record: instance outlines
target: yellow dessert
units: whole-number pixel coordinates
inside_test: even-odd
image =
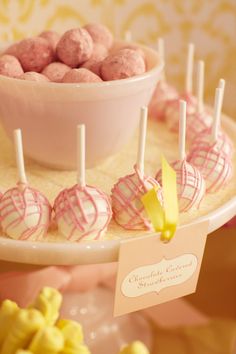
[[[119,354],[149,354],[149,352],[147,348],[143,343],[139,341],[136,341],[126,346],[121,350]]]
[[[45,327],[38,331],[34,336],[29,346],[29,349],[32,353],[37,354],[55,354],[59,352],[63,349],[64,345],[64,339],[63,335],[59,329],[55,327],[53,327],[45,326]]]
[[[3,300],[0,310],[0,348],[2,344],[2,343],[6,336],[13,322],[16,315],[19,310],[18,305],[14,302],[10,300],[5,300],[4,302]]]

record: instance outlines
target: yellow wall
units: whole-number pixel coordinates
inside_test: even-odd
[[[154,0],[150,1],[140,0],[41,0],[0,0],[0,40],[6,40],[17,39],[37,33],[42,30],[52,28],[61,32],[69,28],[91,21],[100,21],[108,25],[117,36],[123,36],[126,30],[131,30],[135,40],[155,45],[158,36],[162,36],[166,39],[167,63],[167,75],[172,82],[181,88],[184,78],[184,65],[186,44],[190,39],[197,45],[197,57],[206,60],[206,95],[208,100],[213,97],[215,85],[220,77],[224,77],[227,81],[225,105],[225,111],[236,117],[236,105],[233,100],[236,94],[236,0]]]

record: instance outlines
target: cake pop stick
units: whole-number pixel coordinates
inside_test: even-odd
[[[135,172],[129,175],[120,178],[113,188],[111,196],[114,219],[122,227],[129,230],[153,230],[152,224],[147,214],[141,199],[146,192],[153,188],[157,188],[157,197],[162,203],[162,195],[160,187],[157,181],[153,178],[144,174],[144,163],[145,141],[146,133],[147,111],[147,107],[142,107],[140,117],[139,136],[138,153],[136,165],[134,166]]]
[[[70,241],[76,241],[97,240],[103,237],[111,218],[112,213],[109,200],[107,195],[97,188],[86,185],[85,174],[85,127],[83,125],[77,127],[77,184],[67,190],[67,188],[60,192],[55,200],[54,204],[55,218],[60,232]]]
[[[19,129],[14,132],[14,137],[16,152],[16,158],[18,170],[18,179],[17,187],[12,188],[5,192],[0,201],[0,215],[3,232],[11,238],[25,240],[39,240],[45,237],[50,224],[51,212],[51,207],[46,197],[38,191],[28,186],[27,180],[25,172],[23,152],[21,132]]]
[[[193,69],[194,55],[195,47],[193,43],[189,43],[188,45],[187,60],[187,65],[185,83],[185,89],[186,93],[192,93],[193,81]]]
[[[125,33],[124,37],[126,42],[131,42],[132,40],[132,32],[130,30],[126,30],[128,31],[125,31]]]
[[[180,212],[184,212],[192,208],[198,208],[205,194],[205,183],[199,171],[193,166],[186,161],[185,154],[185,145],[186,123],[186,102],[180,99],[179,116],[179,159],[171,163],[171,165],[176,172],[177,186],[177,192]],[[156,176],[156,179],[161,182],[162,174],[161,170],[159,170]]]
[[[226,185],[230,180],[232,176],[232,163],[230,159],[230,154],[225,151],[231,151],[230,140],[228,144],[228,139],[219,129],[221,112],[223,88],[217,88],[215,96],[214,113],[213,125],[211,129],[205,132],[195,140],[187,160],[198,168],[206,181],[207,192],[212,193],[216,192]]]
[[[203,98],[204,94],[204,61],[200,60],[198,63],[197,68],[197,111],[198,113],[202,113],[204,106],[204,102]]]
[[[157,43],[157,47],[159,55],[161,60],[165,63],[165,54],[164,39],[161,37],[159,37]],[[165,81],[166,80],[165,75],[165,67],[162,72],[161,80]]]

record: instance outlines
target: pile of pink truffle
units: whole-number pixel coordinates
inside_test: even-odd
[[[0,57],[0,74],[6,76],[19,79],[41,82],[73,83],[90,82],[98,82],[123,79],[142,74],[146,71],[144,54],[140,48],[130,44],[124,45],[116,48],[112,34],[107,27],[101,24],[91,23],[79,28],[71,29],[60,35],[54,31],[45,31],[35,37],[24,39],[11,45]]]

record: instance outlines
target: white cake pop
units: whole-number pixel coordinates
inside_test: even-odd
[[[222,103],[220,109],[219,113],[219,117],[215,114],[212,120],[210,127],[208,127],[203,130],[196,136],[191,145],[191,150],[195,150],[197,148],[213,148],[213,144],[215,150],[218,151],[227,157],[231,157],[233,153],[233,144],[227,134],[222,131],[220,127],[218,129],[217,138],[216,142],[212,137],[212,130],[216,128],[217,124],[221,125],[219,121],[219,124],[216,120],[221,118],[221,115]],[[222,102],[223,100],[224,94],[225,80],[221,79],[219,83],[219,87],[222,88]]]
[[[78,161],[77,165],[78,171],[78,183],[72,187],[64,189],[56,198],[54,204],[55,217],[60,233],[64,235],[68,241],[80,241],[97,240],[102,238],[106,231],[112,215],[111,207],[108,196],[103,192],[97,188],[85,184],[85,129],[84,125],[77,126],[77,138],[78,146],[77,150]]]
[[[3,195],[0,201],[0,209],[1,225],[4,233],[13,239],[28,240],[40,240],[45,237],[50,224],[51,214],[51,207],[49,202],[45,196],[35,189],[29,187],[27,181],[25,173],[22,143],[21,132],[19,129],[14,131],[15,146],[16,148],[17,164],[19,175],[19,181],[17,186],[6,191]]]
[[[172,168],[176,171],[177,186],[177,190],[179,207],[180,212],[185,212],[193,208],[198,209],[205,194],[205,182],[201,174],[197,168],[190,164],[186,161],[185,152],[185,141],[186,119],[186,102],[181,100],[180,101],[180,106],[179,133],[179,151],[180,159],[171,163]],[[161,170],[156,174],[156,179],[161,182]]]
[[[151,118],[159,120],[164,120],[165,118],[165,110],[167,106],[169,101],[177,98],[178,97],[178,93],[176,89],[171,85],[167,83],[164,70],[161,79],[158,83],[155,90],[151,100],[149,104],[149,114]],[[165,62],[165,57],[164,42],[163,38],[159,38],[158,41],[158,51],[159,55],[163,62]]]
[[[168,128],[172,131],[177,133],[179,128],[179,101],[182,100],[186,101],[187,105],[187,112],[186,110],[187,117],[192,114],[196,111],[197,103],[197,99],[192,93],[193,64],[194,58],[194,52],[195,48],[193,43],[189,43],[188,47],[187,58],[186,80],[185,81],[185,92],[181,94],[176,98],[172,100],[168,101],[165,112],[165,119],[167,123]]]
[[[211,143],[207,145],[197,145],[192,149],[191,149],[188,157],[188,161],[192,164],[199,169],[204,178],[206,182],[206,190],[208,193],[212,193],[216,192],[226,185],[230,180],[232,176],[232,164],[229,154],[228,156],[223,153],[219,150],[219,146],[217,142],[218,138],[219,127],[219,123],[221,112],[222,100],[223,92],[222,88],[217,88],[215,97],[214,120],[213,126],[211,132]]]
[[[143,106],[141,110],[140,129],[137,162],[134,168],[135,172],[119,179],[117,183],[113,187],[111,196],[112,202],[113,216],[116,222],[125,229],[132,230],[154,230],[151,222],[142,203],[141,199],[150,189],[155,188],[157,189],[157,197],[162,204],[162,194],[159,183],[152,177],[144,175],[144,157],[146,133],[147,115],[147,108]]]

